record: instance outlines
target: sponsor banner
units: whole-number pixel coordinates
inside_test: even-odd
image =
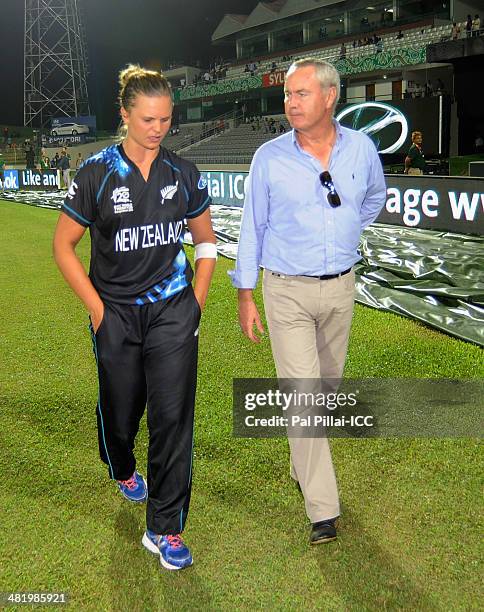
[[[52,118],[51,123],[51,127],[54,128],[63,125],[67,123],[73,123],[88,126],[91,133],[95,133],[97,125],[96,120],[96,116],[77,116],[69,117],[64,116]]]
[[[387,189],[387,199],[386,204],[376,222],[381,223],[406,226],[410,228],[429,229],[476,235],[484,235],[484,179],[475,178],[428,176],[386,175]],[[214,203],[219,204],[242,207],[244,202],[248,172],[235,172],[202,171],[202,174],[207,181],[208,189]]]
[[[402,163],[408,150],[412,144],[411,135],[413,131],[421,131],[423,135],[423,151],[426,158],[448,155],[450,120],[450,96],[433,96],[422,98],[385,101],[363,101],[356,103],[341,103],[336,106],[335,117],[343,126],[366,133],[374,142],[380,154],[390,155],[394,156]],[[285,72],[281,71],[262,75],[262,84],[263,88],[274,87],[283,87]]]
[[[59,189],[59,171],[55,170],[38,171],[29,169],[21,170],[11,170],[4,170],[4,177],[3,188],[6,190],[35,190],[50,191]]]
[[[466,234],[484,235],[484,179],[473,178],[469,179],[458,177],[415,177],[404,175],[386,175],[387,189],[387,200],[386,205],[376,220],[381,223],[387,223],[422,229],[434,229]]]
[[[72,136],[73,135],[65,135],[49,136],[46,138],[46,142],[47,146],[62,146],[66,145],[71,146],[83,144],[90,141],[95,141],[94,137],[88,137],[84,134]]]
[[[284,86],[284,80],[286,72],[284,71],[278,71],[271,73],[267,73],[262,76],[262,85],[264,88],[278,86]]]
[[[207,182],[208,191],[214,203],[219,204],[223,204],[231,206],[243,206],[246,189],[246,183],[248,176],[248,172],[231,173],[233,172],[222,172],[202,171],[201,173]]]
[[[44,190],[51,191],[54,189],[59,189],[59,170],[52,170],[40,171],[27,169],[18,171],[18,177],[19,189],[24,190]]]
[[[448,151],[450,118],[450,106],[448,97],[442,96],[436,96],[417,99],[394,100],[390,102],[370,101],[348,104],[339,104],[336,109],[335,117],[342,125],[366,133],[374,142],[380,154],[393,155],[402,163],[411,143],[411,135],[413,131],[423,131],[423,152],[426,157],[446,155]]]
[[[19,181],[18,174],[19,174],[17,170],[4,170],[4,177],[3,181],[2,188],[8,190],[19,190]]]

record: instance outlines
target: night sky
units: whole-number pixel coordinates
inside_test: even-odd
[[[110,129],[118,123],[116,101],[118,72],[126,63],[133,62],[146,66],[159,69],[167,65],[170,60],[181,59],[188,63],[196,59],[202,60],[202,64],[221,53],[217,47],[211,47],[211,36],[224,14],[230,12],[247,14],[258,4],[257,0],[79,0],[83,3],[90,65],[89,90],[92,113],[97,115],[99,128]],[[23,125],[23,54],[24,0],[0,0],[1,13],[0,26],[0,45],[2,61],[2,85],[0,95],[0,124]]]

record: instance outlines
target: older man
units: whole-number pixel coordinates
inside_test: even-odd
[[[285,111],[292,130],[262,145],[255,154],[251,165],[242,223],[236,269],[232,279],[239,292],[239,320],[243,332],[252,342],[259,342],[263,327],[253,296],[260,264],[264,267],[264,302],[277,374],[280,379],[339,379],[343,372],[352,317],[355,291],[353,266],[360,258],[357,250],[361,231],[376,218],[385,201],[386,191],[382,168],[375,146],[365,134],[342,127],[333,117],[340,91],[340,76],[330,63],[313,60],[297,60],[288,70],[285,83]],[[305,500],[306,511],[312,525],[310,543],[315,544],[336,539],[335,521],[340,513],[337,485],[327,438],[291,436],[289,440],[291,452],[291,476],[298,481]]]

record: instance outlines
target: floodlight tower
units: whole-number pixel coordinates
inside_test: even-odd
[[[63,116],[90,115],[88,96],[87,81],[88,68],[85,33],[82,26],[80,0],[25,0],[24,65],[24,125],[39,127],[47,125],[52,117]]]

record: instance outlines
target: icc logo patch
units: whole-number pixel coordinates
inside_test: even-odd
[[[133,212],[133,205],[131,201],[130,196],[129,187],[124,187],[115,188],[112,194],[111,198],[115,204],[113,206],[115,214],[119,214],[127,212]]]

